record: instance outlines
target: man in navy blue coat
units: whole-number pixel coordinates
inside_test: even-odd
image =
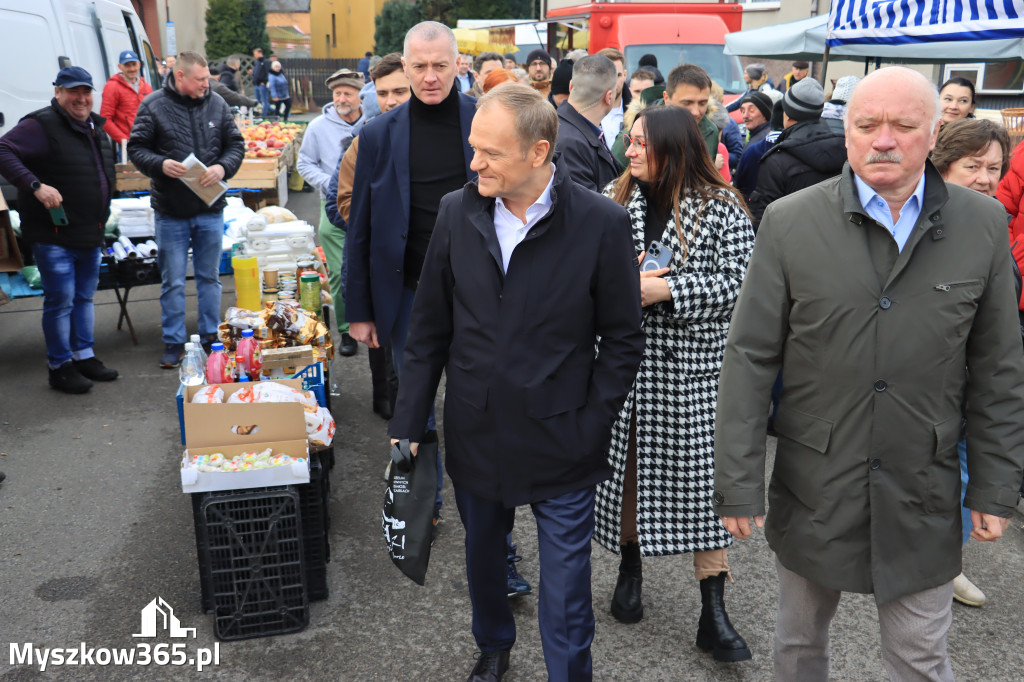
[[[595,485],[611,476],[606,454],[612,425],[633,382],[643,351],[638,263],[633,248],[628,216],[620,205],[573,182],[567,172],[551,163],[558,129],[558,116],[539,93],[526,86],[511,83],[494,89],[481,98],[469,140],[475,151],[472,166],[479,179],[443,198],[413,305],[404,367],[390,435],[420,443],[442,371],[447,375],[444,430],[447,468],[466,535],[467,576],[473,611],[473,633],[480,651],[470,682],[499,681],[509,665],[509,652],[516,639],[515,621],[505,595],[505,533],[512,530],[517,505],[530,505],[537,521],[541,576],[538,615],[549,681],[578,682],[592,679],[590,646],[594,635],[590,559]]]
[[[462,187],[476,175],[469,167],[472,153],[467,141],[476,103],[474,98],[460,94],[454,85],[458,44],[450,28],[436,22],[422,22],[407,32],[402,60],[414,93],[408,102],[370,121],[361,132],[352,193],[350,219],[346,237],[344,285],[349,336],[373,349],[391,344],[395,371],[401,382],[402,362],[412,303],[442,195]],[[440,510],[443,473],[440,465],[436,511]],[[435,429],[433,413],[423,423]]]

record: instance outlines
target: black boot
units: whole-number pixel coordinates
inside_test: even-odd
[[[702,607],[696,639],[696,646],[704,651],[712,651],[713,658],[718,661],[732,662],[752,659],[752,655],[744,640],[734,629],[727,615],[724,604],[724,584],[728,572],[723,572],[716,576],[709,577],[699,581],[702,601]]]
[[[637,543],[628,543],[620,547],[621,557],[618,580],[613,595],[611,603],[611,613],[619,622],[630,624],[639,622],[643,616],[642,593],[642,565],[640,548]]]

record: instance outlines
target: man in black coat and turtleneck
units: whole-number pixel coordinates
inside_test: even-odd
[[[401,382],[401,370],[412,303],[442,196],[460,188],[477,176],[469,167],[473,153],[467,141],[476,107],[476,99],[460,93],[454,85],[457,72],[457,42],[450,28],[436,22],[422,22],[409,30],[402,60],[413,94],[409,101],[370,121],[360,133],[360,145],[355,172],[345,252],[344,292],[351,337],[373,349],[392,344],[394,366]],[[435,514],[441,507],[440,488],[442,468],[438,466],[439,482]],[[433,412],[426,428],[435,429]]]

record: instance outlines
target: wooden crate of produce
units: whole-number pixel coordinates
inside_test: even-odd
[[[131,162],[125,163],[117,163],[115,166],[115,187],[117,191],[146,191],[150,190],[150,179],[135,168]]]
[[[274,157],[251,159],[244,159],[239,170],[232,178],[227,181],[229,186],[233,189],[277,189],[279,175],[287,170],[280,157]]]

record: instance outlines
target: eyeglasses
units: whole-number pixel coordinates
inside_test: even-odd
[[[631,146],[635,145],[642,150],[646,151],[646,147],[650,144],[645,140],[637,138],[632,138],[629,134],[623,133],[622,139],[625,149],[629,149]]]

